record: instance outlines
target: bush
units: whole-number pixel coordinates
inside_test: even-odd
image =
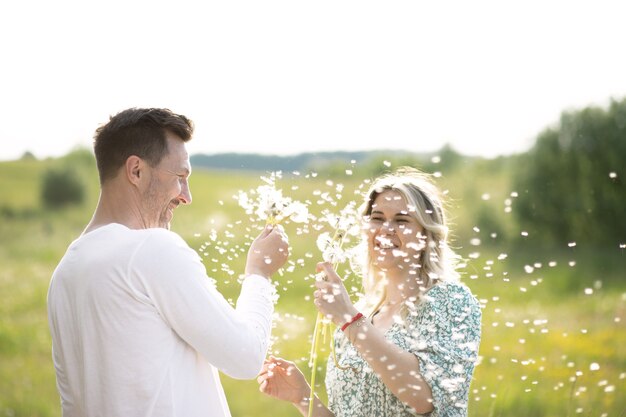
[[[69,168],[64,167],[62,168],[52,168],[43,173],[42,195],[42,201],[44,206],[48,208],[59,208],[73,204],[79,204],[83,202],[85,198],[85,186],[75,171]]]

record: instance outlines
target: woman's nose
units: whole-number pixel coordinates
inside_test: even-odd
[[[385,223],[384,221],[381,227],[381,230],[392,233],[395,232],[395,228],[393,224],[393,222],[386,221]]]

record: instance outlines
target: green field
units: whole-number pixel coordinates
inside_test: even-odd
[[[623,249],[586,247],[583,241],[572,247],[538,248],[510,244],[520,231],[507,207],[511,206],[510,172],[506,164],[480,162],[469,163],[438,179],[438,184],[449,191],[456,249],[467,261],[463,278],[483,304],[483,337],[470,400],[470,416],[556,417],[571,416],[626,416],[626,254]],[[0,280],[0,416],[60,416],[46,315],[46,293],[51,273],[66,248],[89,220],[97,200],[97,182],[94,167],[75,160],[89,193],[84,205],[52,211],[42,209],[39,197],[40,178],[45,169],[59,160],[2,162],[0,170]],[[242,269],[246,246],[256,230],[232,196],[239,190],[247,191],[261,184],[258,173],[212,172],[195,169],[191,182],[194,204],[179,208],[172,227],[203,255],[209,275],[217,279],[220,290],[231,300],[238,295],[237,275]],[[306,365],[316,310],[308,299],[312,291],[308,278],[320,256],[314,242],[315,233],[299,230],[298,225],[286,225],[292,247],[290,262],[278,280],[279,299],[271,352]],[[355,198],[351,191],[362,181],[359,175],[333,177],[332,185],[324,175],[306,176],[286,176],[279,184],[285,193],[300,201],[311,200],[313,210],[330,206],[317,204],[321,192],[330,192],[341,205]],[[222,377],[233,416],[298,416],[294,408],[262,396],[255,381],[237,381]],[[348,286],[358,286],[355,277],[349,277]],[[337,191],[337,183],[346,186],[342,193]],[[324,396],[323,385],[316,389]]]

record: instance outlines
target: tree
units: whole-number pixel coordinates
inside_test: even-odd
[[[519,193],[515,210],[520,225],[529,232],[529,237],[537,241],[562,244],[574,242],[602,246],[615,246],[626,242],[626,184],[624,180],[626,162],[626,99],[621,101],[613,100],[607,110],[595,107],[591,107],[578,111],[562,113],[559,128],[549,129],[540,134],[534,146],[525,157],[521,158],[515,170],[515,184]]]
[[[42,201],[45,207],[50,208],[60,208],[72,204],[78,204],[83,202],[85,197],[85,189],[84,185],[75,171],[67,167],[60,167],[56,168],[51,168],[44,172],[42,184]]]

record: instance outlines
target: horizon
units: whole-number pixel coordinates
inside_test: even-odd
[[[189,153],[190,158],[201,156],[205,156],[212,157],[225,155],[246,156],[258,156],[270,158],[291,158],[308,155],[333,154],[353,154],[357,153],[372,154],[378,154],[388,156],[401,153],[408,154],[419,157],[436,157],[444,148],[449,147],[456,153],[465,158],[480,158],[488,160],[511,157],[528,152],[529,150],[507,154],[498,155],[490,157],[478,155],[470,155],[461,152],[449,144],[445,144],[440,148],[433,151],[427,151],[421,152],[402,149],[387,149],[383,148],[377,149],[355,150],[345,150],[339,149],[335,150],[303,151],[292,154],[280,154],[253,152],[240,152],[234,151],[212,152],[205,152]],[[93,155],[93,148],[81,145],[70,149],[64,154],[40,157],[29,151],[25,151],[21,156],[11,159],[0,160],[0,163],[17,161],[30,158],[40,161],[63,158],[74,152],[86,151]]]

